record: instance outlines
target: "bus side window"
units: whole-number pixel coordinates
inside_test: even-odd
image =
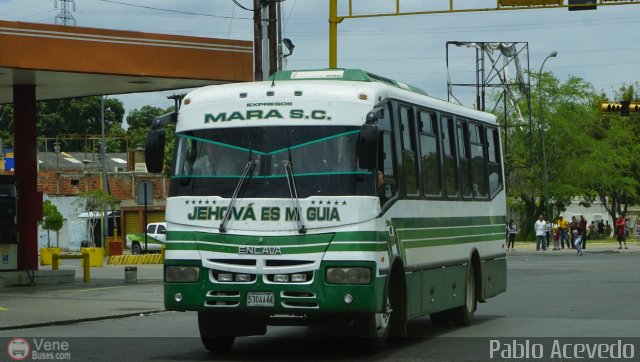
[[[473,188],[474,197],[480,199],[486,199],[489,195],[486,169],[485,164],[483,130],[481,126],[477,124],[469,123],[469,130],[471,158],[471,165]]]
[[[379,168],[383,173],[383,179],[384,181],[378,193],[380,196],[382,205],[387,200],[393,197],[397,192],[397,184],[394,160],[394,152],[393,135],[391,121],[391,114],[388,103],[385,107],[384,117],[383,117],[378,120],[378,126],[381,134],[380,138],[381,142],[379,146]]]
[[[454,199],[458,197],[458,186],[456,157],[455,134],[452,117],[448,115],[441,115],[441,138],[443,154],[443,165],[445,180],[445,189],[447,197],[451,199]]]
[[[471,177],[471,161],[469,155],[469,136],[468,125],[465,120],[458,119],[457,126],[458,145],[459,167],[459,174],[461,185],[461,190],[463,198],[473,198],[473,187]]]
[[[404,191],[407,196],[414,196],[418,195],[418,179],[417,154],[417,148],[414,135],[416,135],[413,109],[406,106],[400,106],[400,121],[402,141],[402,163],[403,173]]]
[[[487,169],[489,186],[489,193],[491,197],[495,196],[502,188],[502,183],[500,149],[498,130],[495,128],[486,128],[487,165]]]
[[[424,194],[427,196],[442,196],[441,168],[440,153],[438,147],[438,141],[437,136],[438,132],[437,119],[436,113],[419,110],[419,122],[420,152],[422,175]]]

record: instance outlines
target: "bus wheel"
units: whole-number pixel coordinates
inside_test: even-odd
[[[365,349],[371,352],[377,352],[385,348],[389,338],[391,324],[392,312],[391,303],[389,298],[387,295],[383,312],[377,313],[372,313],[365,316],[363,318],[360,322],[361,330],[361,335],[365,344]]]
[[[220,317],[214,313],[199,311],[198,314],[198,323],[201,340],[206,349],[211,352],[225,352],[230,350],[235,340],[235,336],[234,336],[224,332],[228,330],[228,319],[225,324],[225,319]]]
[[[442,327],[451,326],[452,316],[451,310],[446,310],[444,311],[438,312],[430,314],[430,318],[432,325],[439,327]]]
[[[476,297],[476,292],[475,273],[473,265],[470,263],[467,271],[465,285],[465,304],[452,310],[452,319],[455,326],[466,326],[471,324],[477,304]]]
[[[140,245],[141,244],[135,243],[131,245],[131,253],[134,255],[138,255],[142,253],[142,249]]]

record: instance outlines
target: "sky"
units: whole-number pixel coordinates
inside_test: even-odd
[[[543,68],[562,80],[572,75],[582,78],[613,99],[614,91],[624,84],[631,84],[640,80],[640,3],[639,4],[600,7],[594,11],[569,11],[565,8],[385,17],[362,19],[346,19],[338,25],[338,67],[359,68],[421,88],[437,98],[447,99],[446,41],[478,42],[528,42],[530,72],[537,73],[547,54],[558,51],[557,57],[548,59]],[[253,40],[252,13],[239,7],[252,8],[253,0],[75,0],[75,10],[72,14],[78,26],[229,39]],[[328,67],[328,0],[282,0],[282,20],[283,36],[292,40],[295,45],[294,53],[288,57],[287,69],[315,69]],[[53,24],[62,4],[60,0],[0,0],[0,19],[5,20]],[[460,48],[450,52],[450,79],[459,82],[475,81],[475,50]],[[165,108],[174,105],[166,96],[177,91],[112,96],[122,100],[127,112],[148,105]],[[395,9],[396,0],[353,0],[354,13],[390,12]],[[449,0],[400,0],[401,11],[424,11],[448,8]],[[453,0],[455,9],[496,7],[496,0]],[[473,88],[456,90],[465,106],[473,106]],[[348,1],[339,0],[340,15],[346,15]]]

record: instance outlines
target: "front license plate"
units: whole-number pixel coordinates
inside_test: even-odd
[[[274,297],[273,292],[247,292],[247,307],[274,307]]]

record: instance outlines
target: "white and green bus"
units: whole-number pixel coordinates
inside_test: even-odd
[[[164,268],[164,297],[167,310],[197,311],[200,334],[205,347],[212,351],[229,349],[237,336],[266,334],[266,325],[306,325],[325,322],[349,326],[373,351],[383,347],[390,336],[404,336],[406,320],[430,314],[433,324],[469,325],[479,303],[506,290],[505,227],[505,195],[499,129],[494,116],[433,98],[419,89],[360,70],[332,69],[277,72],[269,81],[211,86],[192,91],[184,98],[179,113],[156,118],[146,141],[147,168],[152,172],[161,172],[164,141],[163,123],[177,121],[175,148],[170,174],[170,193],[166,207],[167,235]]]

